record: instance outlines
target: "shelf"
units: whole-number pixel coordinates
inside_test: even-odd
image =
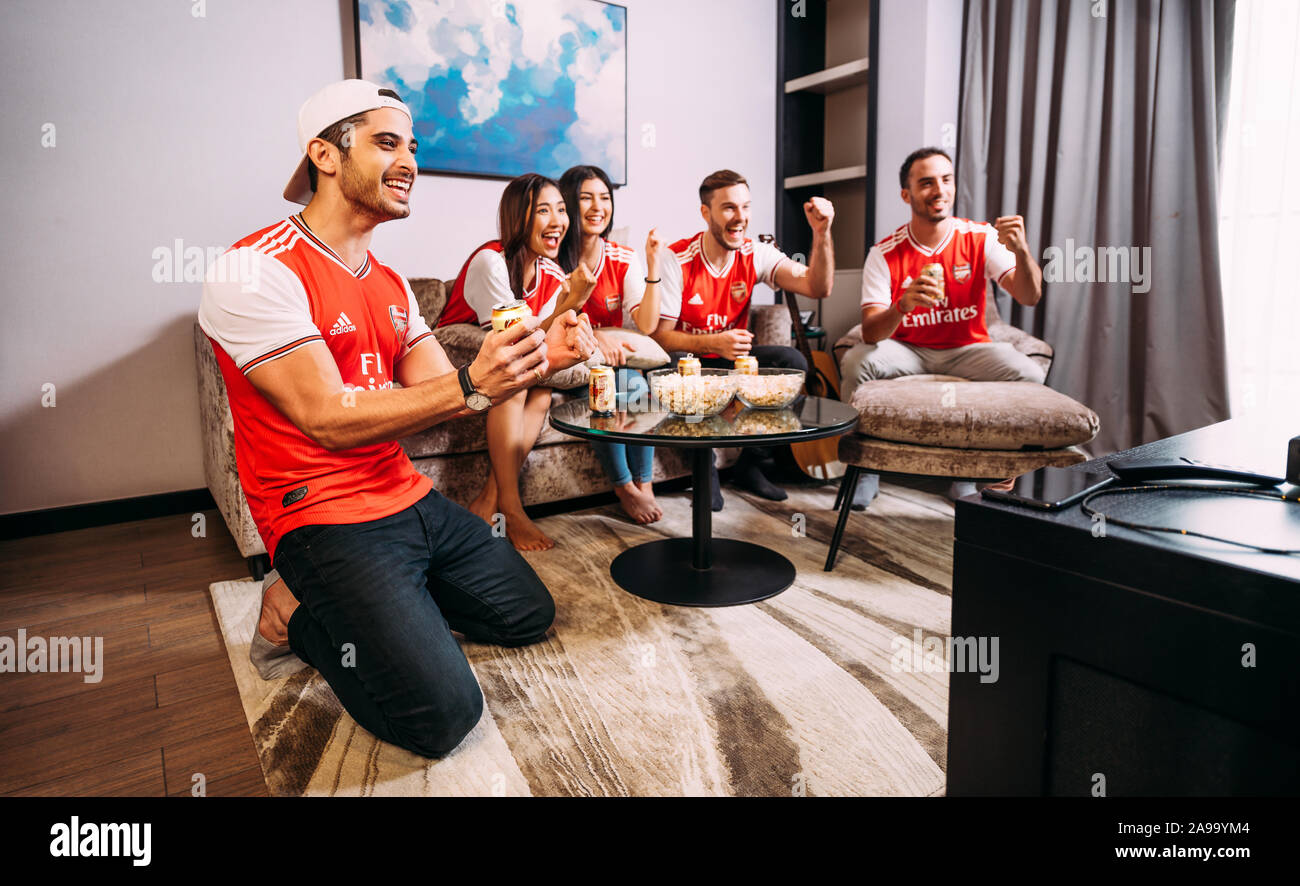
[[[787,94],[802,91],[809,91],[822,94],[838,91],[853,86],[866,83],[869,63],[868,58],[861,58],[801,77],[786,81],[784,90]]]
[[[867,175],[867,166],[859,165],[784,178],[784,186],[787,190],[836,182],[860,179],[865,179]]]

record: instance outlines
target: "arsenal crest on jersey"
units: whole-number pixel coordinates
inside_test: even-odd
[[[611,314],[619,311],[621,306],[621,293],[614,292],[605,296],[604,302],[606,310]]]
[[[405,339],[406,332],[408,325],[408,315],[406,310],[394,305],[390,305],[388,309],[391,321],[400,341]]]
[[[742,303],[748,298],[749,294],[748,286],[742,281],[737,281],[731,285],[730,293],[733,300],[737,303]]]
[[[956,264],[953,269],[954,277],[957,282],[965,282],[970,276],[971,272],[971,268],[970,264]]]

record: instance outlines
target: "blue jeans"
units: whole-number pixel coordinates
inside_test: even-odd
[[[606,473],[615,486],[622,486],[632,482],[634,478],[639,483],[651,482],[653,474],[653,447],[591,441],[592,446]],[[648,382],[638,371],[623,366],[616,369],[618,391],[622,394],[626,394],[629,401],[648,402]]]
[[[303,526],[286,533],[277,547],[274,565],[300,604],[287,625],[290,646],[298,656],[319,670],[350,715],[375,736],[425,757],[441,757],[452,751],[479,721],[483,708],[482,693],[452,630],[475,642],[517,647],[541,640],[554,619],[554,603],[545,585],[505,537],[497,539],[484,521],[432,490],[421,501],[389,517],[363,523]]]

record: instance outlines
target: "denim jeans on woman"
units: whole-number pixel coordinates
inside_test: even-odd
[[[541,640],[554,619],[554,604],[548,590],[506,537],[497,538],[483,520],[432,490],[423,499],[395,515],[364,523],[302,526],[287,533],[277,547],[274,565],[300,604],[287,625],[290,646],[298,656],[319,670],[350,715],[375,736],[426,757],[441,757],[452,751],[476,725],[483,711],[482,693],[452,630],[475,642],[517,647]]]
[[[623,486],[631,482],[646,483],[651,481],[653,474],[653,447],[592,441],[591,444],[608,477],[615,486]],[[621,400],[625,394],[629,403],[648,403],[648,382],[638,371],[625,367],[620,367],[616,369],[617,385]]]

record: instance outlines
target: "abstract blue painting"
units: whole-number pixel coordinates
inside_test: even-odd
[[[363,78],[396,90],[413,111],[420,171],[508,177],[531,171],[554,177],[577,163],[601,166],[616,184],[626,184],[626,9],[621,5],[585,0],[356,0],[358,64]]]

